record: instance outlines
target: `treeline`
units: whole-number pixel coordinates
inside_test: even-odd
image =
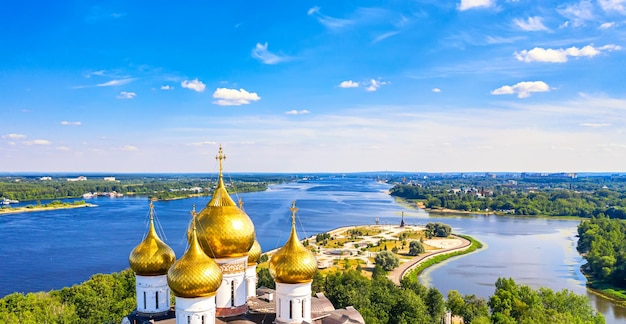
[[[0,197],[22,201],[30,201],[48,199],[73,198],[81,197],[84,193],[105,192],[114,192],[125,194],[144,195],[161,199],[168,199],[184,197],[200,192],[191,188],[201,188],[203,194],[209,194],[216,185],[216,179],[196,178],[164,179],[153,178],[137,179],[132,178],[118,181],[90,180],[80,181],[68,181],[64,179],[58,179],[42,181],[38,179],[28,178],[21,179],[9,178],[0,178]],[[262,181],[250,181],[234,180],[227,184],[229,191],[238,193],[267,190],[268,184],[278,182]],[[271,176],[272,181],[276,181],[276,176]]]
[[[6,296],[0,300],[0,323],[21,323],[25,324],[46,323],[88,324],[99,323],[120,323],[122,318],[131,312],[136,307],[135,284],[135,275],[130,269],[118,273],[108,274],[96,274],[83,283],[59,290],[24,294],[20,293],[14,293]]]
[[[623,220],[609,219],[601,215],[588,220],[582,221],[578,227],[578,231],[579,237],[577,249],[581,252],[588,263],[586,266],[586,273],[590,273],[594,280],[591,280],[593,288],[596,283],[597,288],[603,288],[601,284],[605,283],[619,288],[626,289],[626,224]],[[625,299],[626,295],[616,296]]]
[[[439,323],[447,310],[464,318],[466,323],[604,323],[603,316],[592,309],[587,298],[566,290],[555,292],[547,288],[534,290],[524,285],[518,285],[511,279],[498,279],[494,295],[488,301],[470,294],[464,296],[453,290],[449,292],[446,300],[436,288],[428,288],[413,280],[403,279],[400,286],[394,285],[386,276],[384,271],[375,271],[372,280],[364,277],[354,270],[329,274],[325,277],[318,273],[312,284],[313,292],[324,292],[337,308],[353,306],[361,313],[367,323]],[[136,307],[134,274],[129,269],[118,273],[95,275],[83,283],[59,290],[26,294],[14,293],[0,299],[0,323],[86,323],[118,323]],[[259,269],[259,285],[271,286],[268,268]]]
[[[483,189],[471,190],[460,190],[455,192],[450,188],[439,187],[435,186],[425,187],[397,184],[390,190],[390,194],[402,198],[422,200],[427,208],[444,208],[462,211],[493,211],[518,215],[576,216],[588,218],[602,214],[615,218],[626,219],[626,191],[616,191],[603,188],[591,191],[580,192],[567,189],[549,189],[542,191],[520,191],[507,188],[493,190],[487,195]]]

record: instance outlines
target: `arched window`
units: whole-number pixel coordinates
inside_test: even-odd
[[[306,299],[303,299],[302,302],[302,315],[301,315],[304,319],[305,315],[305,305]]]
[[[293,300],[290,300],[289,303],[289,319],[292,319],[293,317]]]
[[[155,296],[155,303],[157,310],[159,307],[159,299],[158,295],[159,297],[158,291],[156,291]]]
[[[147,307],[146,293],[144,290],[143,295],[143,305],[144,311]]]
[[[204,324],[205,324],[205,317],[207,316],[203,315],[202,315],[201,319],[201,323]]]

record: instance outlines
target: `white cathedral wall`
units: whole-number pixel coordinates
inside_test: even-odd
[[[176,316],[176,324],[214,324],[216,317],[215,296],[211,296],[207,297],[188,298],[178,297],[175,298],[176,302],[175,310]]]
[[[249,299],[256,296],[257,275],[256,270],[257,266],[258,265],[254,264],[253,265],[249,265],[246,269],[245,274],[246,285],[247,295],[247,299]]]
[[[241,306],[247,303],[247,295],[245,280],[245,273],[247,266],[247,256],[242,256],[244,257],[225,259],[215,259],[222,271],[222,283],[217,291],[216,306],[218,308],[232,308]],[[234,293],[234,303],[231,297]]]
[[[276,323],[301,323],[304,321],[311,322],[311,282],[299,284],[292,284],[278,283],[277,281],[276,286]]]
[[[167,275],[151,276],[144,276],[136,275],[136,292],[137,310],[138,312],[151,314],[156,313],[167,312],[170,308],[170,290],[167,281]]]

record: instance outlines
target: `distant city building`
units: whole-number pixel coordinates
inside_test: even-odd
[[[66,180],[72,182],[77,181],[86,181],[87,179],[88,178],[84,176],[80,176],[76,178],[69,178]]]
[[[115,182],[116,180],[116,178],[114,177],[104,177],[103,179],[104,181],[108,181]]]
[[[41,177],[39,180],[43,181],[47,181],[52,180],[52,177],[48,176],[43,176],[45,177]]]

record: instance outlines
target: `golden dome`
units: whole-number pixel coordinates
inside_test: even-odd
[[[133,249],[129,256],[129,263],[131,268],[137,275],[150,276],[162,275],[166,274],[169,268],[175,262],[175,254],[173,250],[159,238],[155,230],[153,216],[153,205],[150,201],[150,224],[148,233],[142,242]]]
[[[220,164],[218,185],[213,194],[212,198],[203,210],[198,213],[198,238],[204,252],[209,256],[213,258],[232,258],[246,256],[254,243],[255,237],[254,226],[248,215],[238,207],[229,195],[223,182],[222,169],[222,163],[225,157],[220,146],[217,158]]]
[[[248,253],[248,263],[249,265],[253,265],[257,264],[261,256],[262,252],[262,250],[260,245],[256,239],[255,240],[253,245],[251,248]]]
[[[195,226],[193,226],[190,239],[191,243],[183,256],[173,264],[167,273],[167,278],[168,284],[171,290],[176,296],[189,298],[200,297],[207,297],[215,295],[222,282],[222,272],[219,266],[215,261],[205,254],[198,243]],[[196,217],[193,217],[192,224],[196,223]]]
[[[270,273],[276,282],[283,283],[293,284],[311,282],[317,270],[317,262],[313,253],[305,247],[298,239],[295,227],[295,216],[297,209],[294,202],[291,208],[292,212],[292,227],[290,236],[285,245],[273,254],[269,262],[269,267]]]

